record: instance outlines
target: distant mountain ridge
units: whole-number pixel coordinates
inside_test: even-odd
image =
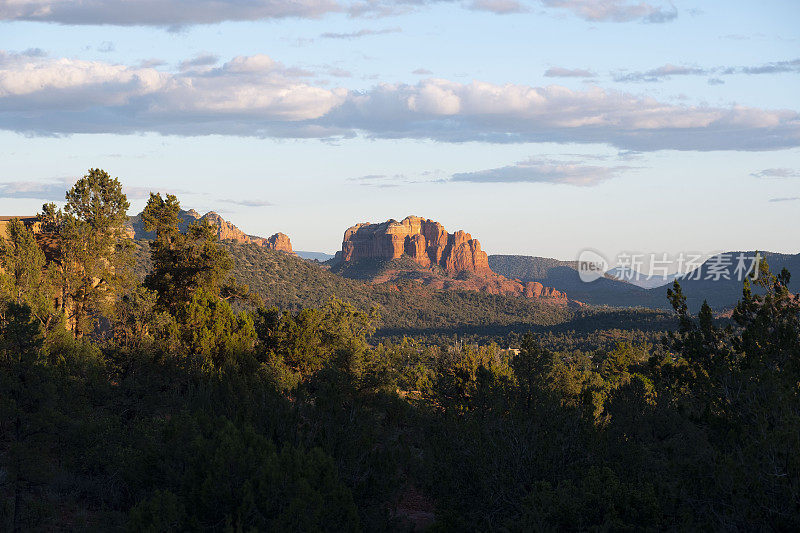
[[[577,261],[565,261],[544,257],[513,255],[490,255],[488,259],[491,269],[501,275],[524,282],[538,282],[569,294],[571,298],[592,305],[608,305],[618,307],[640,307],[663,308],[669,306],[664,297],[663,302],[646,290],[618,279],[603,277],[588,283],[581,280],[577,268]]]
[[[628,282],[611,277],[604,277],[588,283],[581,281],[575,262],[529,256],[505,255],[489,255],[489,267],[500,274],[525,281],[536,281],[567,293],[572,298],[589,304],[622,307],[644,307],[667,310],[670,306],[666,296],[666,291],[671,282],[652,288],[644,288]],[[754,258],[756,251],[734,251],[715,255],[709,258],[696,270],[675,279],[680,283],[691,311],[697,312],[705,300],[716,311],[730,310],[742,296],[743,281],[733,274],[739,254]],[[759,252],[768,263],[773,273],[778,273],[784,268],[795,274],[794,281],[789,287],[797,292],[800,285],[800,254],[785,254],[770,252]],[[727,280],[722,276],[715,280],[714,267],[728,263],[730,267]]]
[[[697,310],[705,299],[714,311],[732,308],[741,297],[743,283],[734,272],[737,266],[737,258],[740,254],[746,257],[754,257],[758,252],[774,274],[778,274],[785,267],[793,276],[788,288],[794,292],[800,292],[800,254],[786,254],[771,252],[741,251],[731,251],[711,256],[695,271],[689,273],[677,279],[681,286],[691,309]],[[715,280],[717,267],[730,262],[728,273],[731,279],[720,278]],[[754,293],[759,291],[754,287]]]
[[[681,276],[676,273],[664,275],[647,275],[636,270],[632,270],[625,267],[617,266],[605,272],[606,277],[613,278],[625,282],[630,283],[644,289],[651,289],[661,287],[669,284]]]
[[[295,254],[300,258],[314,261],[324,262],[333,259],[336,255],[322,252],[311,251],[295,250]]]
[[[181,210],[180,215],[181,221],[179,225],[180,232],[185,232],[191,222],[203,221],[215,227],[220,241],[230,240],[243,244],[253,244],[288,253],[294,254],[289,236],[279,232],[266,238],[246,234],[236,226],[226,220],[216,212],[211,211],[201,216],[194,208],[187,211]],[[147,232],[140,213],[128,219],[125,230],[130,238],[142,240],[152,240],[156,235],[152,232]]]

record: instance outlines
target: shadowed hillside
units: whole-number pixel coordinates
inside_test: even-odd
[[[684,278],[678,278],[691,310],[697,312],[705,299],[714,310],[724,310],[731,309],[742,296],[742,283],[734,274],[737,262],[736,258],[741,254],[747,257],[755,257],[756,251],[747,252],[728,252],[714,256],[705,261],[698,271],[691,273]],[[772,271],[778,273],[784,268],[791,272],[800,272],[800,254],[783,254],[771,252],[760,252]],[[731,279],[722,278],[714,280],[713,268],[715,264],[725,264],[730,258]],[[790,286],[796,289],[800,284],[800,280],[794,278]],[[759,292],[756,286],[753,292]],[[658,289],[653,289],[647,292],[653,292]],[[728,257],[720,260],[720,256]]]
[[[657,309],[669,309],[666,292],[669,285],[649,289],[645,289],[624,281],[607,277],[588,283],[582,282],[573,262],[540,257],[505,255],[491,255],[488,263],[496,273],[523,281],[536,281],[567,293],[571,298],[588,304],[621,307],[645,307]],[[736,266],[736,257],[742,254],[748,257],[755,256],[755,251],[745,252],[728,252],[709,258],[695,271],[678,280],[682,287],[690,309],[697,313],[705,299],[715,310],[722,311],[731,309],[742,295],[743,282],[734,273]],[[778,272],[785,268],[791,272],[800,272],[800,254],[782,254],[770,252],[761,252],[773,271]],[[713,272],[715,264],[722,264],[730,268],[728,280],[721,276],[717,279]],[[722,261],[719,256],[727,256]]]
[[[574,300],[593,305],[606,305],[620,307],[634,307],[667,308],[666,289],[649,291],[626,282],[610,278],[600,278],[590,283],[582,282],[576,269],[576,262],[539,257],[511,255],[490,255],[489,260],[490,269],[509,278],[525,281],[534,281],[567,293]]]
[[[488,332],[504,332],[512,326],[555,325],[565,322],[573,316],[574,310],[519,296],[502,296],[467,290],[440,290],[425,286],[413,280],[401,280],[391,283],[373,284],[336,275],[320,265],[280,252],[256,245],[223,241],[222,246],[229,251],[234,261],[233,276],[262,298],[265,306],[296,310],[306,307],[319,307],[334,297],[348,302],[365,311],[376,309],[381,315],[379,329],[391,330],[395,335],[403,331],[432,332],[439,334],[457,334],[478,329]],[[149,246],[147,241],[136,241],[137,274],[142,278],[150,267]]]

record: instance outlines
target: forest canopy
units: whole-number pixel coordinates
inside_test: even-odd
[[[38,229],[12,219],[0,246],[0,519],[2,530],[58,529],[344,531],[374,530],[725,529],[799,529],[800,520],[800,298],[790,291],[790,272],[773,273],[764,261],[756,278],[746,280],[730,320],[721,321],[707,304],[694,316],[678,281],[665,294],[673,310],[667,322],[648,315],[589,311],[578,317],[552,314],[518,324],[508,318],[522,312],[506,300],[456,293],[428,317],[401,314],[411,305],[400,299],[388,319],[369,303],[364,286],[342,281],[344,291],[309,306],[276,305],[269,286],[252,291],[233,273],[246,252],[219,242],[210,227],[198,222],[179,232],[180,201],[172,195],[151,194],[142,217],[156,239],[135,245],[123,232],[129,204],[118,179],[92,168],[66,193],[64,209],[43,205]],[[413,337],[429,321],[458,326],[471,320],[463,309],[488,308],[483,318],[500,316],[501,334],[474,339],[444,334]],[[147,268],[137,276],[136,254],[147,254]],[[377,327],[390,328],[396,318],[394,335],[376,336]],[[572,325],[546,331],[530,327],[562,323]],[[279,260],[257,268],[282,268]]]

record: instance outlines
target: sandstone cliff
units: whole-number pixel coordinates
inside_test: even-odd
[[[231,223],[227,221],[217,213],[212,211],[201,216],[196,210],[180,211],[181,224],[180,230],[185,231],[189,224],[196,221],[203,221],[215,227],[219,240],[230,240],[245,244],[254,244],[294,255],[289,237],[282,233],[277,233],[267,238],[248,235]],[[139,239],[153,239],[155,235],[145,230],[140,214],[129,218],[126,230],[129,237]]]
[[[352,226],[345,233],[339,260],[347,262],[368,259],[391,260],[407,255],[423,267],[439,266],[449,274],[456,274],[460,272],[485,272],[489,271],[487,254],[481,250],[480,243],[469,234],[461,231],[449,234],[439,222],[414,216],[409,216],[399,222],[392,220],[378,224],[365,223]]]
[[[566,304],[569,300],[564,293],[536,282],[523,283],[518,280],[512,280],[495,273],[489,268],[487,254],[482,251],[479,241],[463,231],[448,233],[440,223],[420,217],[410,216],[400,221],[390,220],[379,224],[364,223],[353,226],[345,231],[341,250],[333,261],[336,269],[345,275],[370,278],[374,283],[390,283],[403,280],[416,282],[439,289],[472,290],[504,295],[517,295],[528,298],[543,299]],[[356,267],[360,265],[380,263],[391,262],[376,270]]]

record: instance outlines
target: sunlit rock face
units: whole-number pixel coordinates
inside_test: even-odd
[[[449,233],[437,222],[417,216],[409,216],[401,221],[390,220],[379,224],[361,223],[347,229],[344,236],[340,257],[341,261],[358,261],[364,259],[392,260],[407,255],[420,265],[426,267],[437,265],[450,274],[462,272],[489,272],[488,259],[487,254],[481,250],[479,241],[463,231]]]
[[[187,229],[189,224],[198,221],[202,221],[214,227],[220,241],[229,240],[244,244],[255,244],[294,255],[290,239],[286,234],[278,232],[267,238],[246,234],[235,225],[227,221],[216,212],[211,211],[201,216],[194,208],[187,211],[181,211],[179,229],[184,233]],[[126,232],[130,238],[143,239],[154,239],[156,235],[152,232],[147,232],[140,214],[129,218],[126,228]]]

